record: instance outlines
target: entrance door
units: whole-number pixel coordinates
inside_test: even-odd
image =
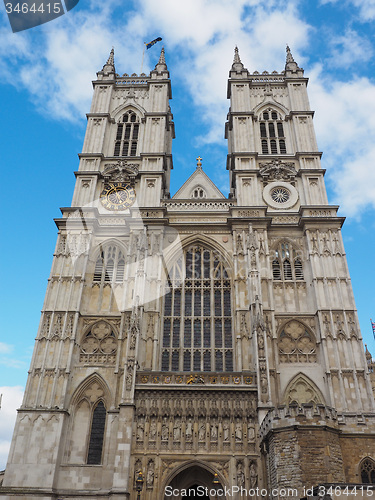
[[[164,497],[165,500],[215,500],[215,493],[214,495],[215,488],[221,488],[221,485],[215,485],[213,482],[214,477],[213,473],[198,465],[194,465],[183,470],[172,479],[168,485],[169,492],[173,489],[174,495],[173,497],[169,496]],[[226,500],[222,495],[219,500]]]

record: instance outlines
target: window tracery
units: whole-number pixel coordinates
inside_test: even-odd
[[[140,124],[139,116],[133,111],[128,111],[123,115],[122,120],[118,123],[116,137],[115,141],[114,156],[120,156],[125,157],[132,156],[136,156],[137,154]]]
[[[205,190],[202,187],[198,186],[192,191],[191,198],[196,199],[202,199],[207,197]]]
[[[185,259],[179,259],[174,265],[170,274],[169,289],[164,298],[164,314],[163,343],[161,365],[162,371],[233,371],[233,348],[231,308],[231,285],[230,280],[221,257],[218,253],[201,246],[196,246],[185,250],[184,255]]]
[[[104,249],[101,249],[96,261],[93,280],[93,284],[109,284],[122,283],[124,279],[125,263],[125,258],[121,250],[113,244]]]
[[[92,364],[103,363],[115,363],[117,347],[117,338],[110,325],[104,321],[99,321],[93,325],[85,336],[81,344],[80,355],[80,361],[83,362]]]
[[[362,461],[360,468],[361,480],[363,484],[375,484],[375,461],[368,457]]]
[[[303,268],[301,259],[298,255],[296,250],[288,243],[284,241],[279,244],[275,250],[274,254],[274,258],[272,262],[272,271],[274,280],[282,280],[286,281],[299,280],[304,280]]]
[[[288,363],[305,362],[316,362],[317,359],[316,344],[315,340],[312,335],[303,324],[293,319],[284,326],[279,336],[279,350],[280,362]]]
[[[264,154],[286,154],[286,148],[284,128],[282,118],[279,112],[277,112],[271,108],[266,109],[268,110],[263,111],[259,118],[260,126],[260,132],[262,152]]]
[[[102,454],[104,438],[104,434],[106,418],[106,409],[103,401],[99,401],[96,405],[93,411],[91,424],[89,446],[88,448],[87,463],[91,465],[98,464],[102,463]]]

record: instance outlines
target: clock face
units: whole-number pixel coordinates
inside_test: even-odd
[[[110,182],[103,190],[100,196],[101,203],[106,209],[115,211],[120,210],[124,210],[129,207],[134,203],[136,195],[134,190],[129,183],[121,182]]]

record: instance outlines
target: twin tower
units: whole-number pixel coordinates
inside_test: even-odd
[[[185,489],[192,495],[204,490],[203,499],[235,498],[240,488],[268,498],[303,498],[324,490],[306,491],[313,486],[343,493],[348,485],[364,497],[375,481],[375,406],[341,234],[342,218],[337,216],[337,207],[328,204],[304,73],[288,50],[283,72],[250,73],[242,63],[236,47],[228,82],[229,111],[225,131],[228,144],[229,197],[225,197],[204,172],[200,160],[193,174],[172,197],[170,191],[174,126],[170,105],[171,84],[163,50],[151,74],[117,75],[113,51],[97,77],[71,207],[62,208],[62,218],[56,219],[58,238],[24,398],[18,416],[0,497],[9,500],[103,500],[183,498]]]

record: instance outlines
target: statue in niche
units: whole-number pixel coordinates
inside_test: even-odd
[[[179,418],[176,418],[175,421],[173,429],[173,437],[174,441],[180,441],[181,435],[181,422]]]
[[[250,488],[256,488],[258,484],[258,476],[256,464],[253,460],[250,465],[249,473],[250,477]]]
[[[218,435],[218,426],[216,420],[214,419],[211,425],[211,441],[217,441]]]
[[[243,464],[240,460],[237,464],[237,486],[242,487],[244,486],[245,481],[245,477],[244,473]]]
[[[186,425],[186,433],[185,431],[186,439],[187,441],[191,441],[193,436],[193,422],[192,417],[189,417],[187,422]]]
[[[150,425],[149,435],[149,439],[152,441],[154,441],[156,440],[157,432],[157,424],[155,419],[152,419]]]
[[[240,233],[238,233],[237,236],[237,252],[239,255],[243,255],[244,253],[242,242],[242,237]]]
[[[227,419],[226,418],[223,422],[223,440],[224,442],[228,442],[229,440],[229,423]]]
[[[142,464],[140,459],[139,459],[135,462],[134,471],[134,484],[136,484],[136,480],[138,476],[139,472],[143,471],[142,470]]]
[[[248,426],[248,441],[250,442],[254,441],[255,437],[255,429],[253,424],[251,423],[249,423]]]
[[[206,425],[204,421],[202,421],[199,426],[198,435],[199,442],[200,441],[205,441]]]
[[[153,488],[154,480],[154,462],[153,460],[149,460],[148,465],[148,467],[146,479],[146,487],[149,488]]]
[[[237,418],[236,422],[235,431],[235,440],[238,441],[242,441],[242,423],[240,418]]]
[[[161,439],[164,441],[168,441],[169,434],[168,425],[168,421],[167,417],[164,417],[163,420],[162,428],[161,433]]]
[[[144,437],[144,419],[145,418],[141,417],[138,422],[136,440],[139,441],[143,441]]]

